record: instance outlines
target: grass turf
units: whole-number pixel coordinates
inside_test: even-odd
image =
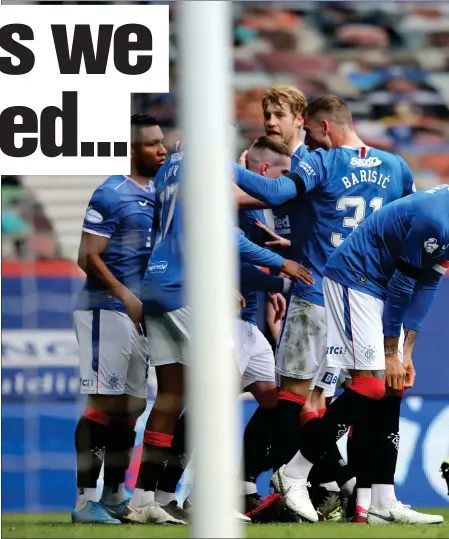
[[[70,524],[70,514],[62,513],[20,514],[2,513],[2,538],[90,538],[94,539],[111,538],[181,538],[188,537],[188,528],[179,526],[99,525]],[[416,526],[398,525],[374,526],[325,522],[314,524],[245,525],[245,530],[247,538],[268,538],[272,537],[281,538],[345,538],[349,539],[358,537],[369,538],[449,538],[449,508],[438,510],[422,510],[431,513],[443,514],[446,522],[441,525]]]

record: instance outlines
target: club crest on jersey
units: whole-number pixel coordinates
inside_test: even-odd
[[[350,166],[369,168],[378,166],[382,164],[382,161],[377,157],[373,157],[363,158],[353,157],[350,162]]]
[[[363,353],[367,361],[370,363],[374,361],[376,353],[376,348],[369,346],[365,347]]]
[[[430,238],[424,242],[424,248],[427,254],[432,254],[440,248],[440,246],[437,242],[437,238]]]

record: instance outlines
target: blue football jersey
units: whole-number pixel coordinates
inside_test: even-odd
[[[255,223],[258,218],[263,224],[267,225],[263,210],[242,210],[238,212],[239,228],[248,239],[257,244],[263,246],[264,240],[264,233]],[[253,290],[249,291],[246,291],[243,285],[242,290],[246,303],[246,307],[242,309],[240,315],[242,319],[250,322],[256,325],[256,317],[258,309],[258,292]]]
[[[389,202],[410,194],[414,191],[413,177],[409,168],[401,157],[372,148],[356,148],[341,147],[328,150],[317,150],[304,155],[290,175],[281,177],[275,180],[269,180],[235,165],[237,184],[251,195],[264,201],[271,206],[279,205],[289,200],[295,200],[295,208],[290,213],[291,237],[295,258],[312,272],[316,284],[308,286],[298,281],[294,282],[293,294],[319,305],[324,305],[322,290],[322,274],[324,266],[331,253],[368,216]]]
[[[371,214],[387,204],[413,192],[414,188],[413,177],[409,168],[401,157],[373,148],[354,148],[341,147],[328,150],[319,150],[310,152],[301,159],[294,171],[300,175],[305,184],[305,194],[300,199],[292,226],[299,253],[301,263],[311,270],[316,281],[314,285],[308,286],[298,281],[294,283],[293,294],[319,305],[324,305],[322,290],[322,278],[324,266],[332,252]]]
[[[173,152],[159,171],[155,178],[156,191],[153,230],[151,241],[152,245],[151,255],[146,270],[143,282],[143,308],[145,314],[158,314],[175,310],[185,306],[183,287],[185,276],[184,270],[183,253],[182,213],[179,192],[179,187],[182,175],[182,163],[184,151],[180,143],[177,143]]]
[[[298,211],[298,205],[301,201],[289,201],[282,205],[273,208],[275,233],[291,241],[291,218],[290,214]],[[291,161],[291,170],[294,171],[300,160],[304,158],[307,155],[308,151],[304,144],[300,144],[293,154]],[[297,259],[297,253],[294,252],[294,246],[292,241],[292,246],[288,249],[280,251],[286,258]]]
[[[151,179],[148,186],[141,186],[125,176],[112,176],[96,189],[90,200],[83,223],[83,231],[92,234],[104,237],[109,239],[106,249],[101,254],[101,258],[114,276],[124,285],[140,298],[141,292],[141,284],[147,265],[150,249],[150,240],[153,217],[155,190]],[[79,296],[76,308],[86,310],[99,308],[103,309],[125,311],[122,303],[111,295],[101,282],[91,277],[87,277],[83,288]]]
[[[344,285],[385,301],[389,281],[398,265],[398,260],[405,267],[412,268],[412,271],[434,269],[437,273],[444,274],[448,265],[449,255],[449,186],[441,185],[394,202],[374,214],[357,228],[331,255],[325,267],[324,275]],[[434,271],[429,271],[430,278]]]

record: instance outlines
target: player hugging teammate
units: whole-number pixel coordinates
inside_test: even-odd
[[[341,98],[326,95],[307,105],[304,95],[294,87],[271,87],[261,102],[266,136],[256,140],[234,168],[236,203],[239,210],[239,229],[234,230],[241,260],[241,291],[244,306],[238,319],[237,363],[242,377],[242,389],[252,393],[259,405],[245,431],[242,491],[247,515],[235,515],[242,521],[290,520],[315,522],[321,518],[340,518],[361,523],[439,523],[442,517],[417,513],[395,499],[394,478],[398,451],[400,406],[404,390],[414,384],[412,353],[417,334],[437,290],[440,278],[449,266],[449,188],[442,186],[416,195],[411,171],[401,157],[366,146],[354,131],[350,110]],[[132,119],[132,176],[111,177],[95,191],[85,216],[79,262],[88,275],[74,317],[80,352],[81,393],[88,394],[88,403],[76,431],[78,500],[72,515],[73,522],[186,524],[189,517],[189,504],[179,507],[174,493],[188,461],[185,448],[184,375],[190,331],[190,307],[183,302],[184,271],[182,201],[177,192],[182,178],[184,148],[178,143],[166,160],[162,133],[154,119],[140,114]],[[134,423],[145,408],[148,363],[155,368],[158,383],[157,396],[145,428],[142,457],[136,487],[131,499],[125,498],[124,479],[135,437]],[[277,342],[276,355],[256,325],[257,291],[267,292],[269,325]],[[264,501],[257,495],[256,480],[261,471],[273,469],[274,494]],[[348,463],[342,458],[336,442],[348,429]],[[97,495],[97,479],[104,463],[104,489],[100,500]],[[345,389],[338,398],[333,399],[339,379]],[[270,230],[268,209],[273,209],[275,230]],[[306,132],[304,145],[300,139],[300,127]],[[259,270],[260,266],[270,269],[271,275]]]

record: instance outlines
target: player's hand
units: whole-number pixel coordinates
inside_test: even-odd
[[[140,335],[146,335],[146,329],[142,311],[143,306],[141,301],[133,294],[130,291],[123,300],[126,312],[129,317],[133,322],[137,330]]]
[[[246,301],[242,294],[239,292],[237,292],[237,313],[239,314],[243,308],[244,309],[246,306]]]
[[[240,156],[238,162],[238,164],[245,168],[247,168],[247,164],[246,160],[248,152],[248,150],[245,150]]]
[[[311,277],[312,273],[302,265],[292,260],[288,259],[283,259],[283,265],[281,271],[288,275],[290,277],[295,278],[301,281],[306,284],[310,285],[315,283],[315,280]]]
[[[278,293],[277,294],[269,293],[267,298],[273,307],[275,313],[274,324],[283,319],[285,315],[286,311],[286,301],[283,295]]]
[[[388,387],[395,390],[400,391],[404,389],[405,380],[406,376],[406,371],[404,367],[399,358],[397,353],[395,353],[386,355],[386,382]]]
[[[274,240],[265,242],[265,246],[277,246],[281,247],[286,248],[291,246],[291,241],[287,239],[283,238],[270,229],[265,225],[258,219],[256,219],[255,224]]]
[[[416,376],[416,373],[412,359],[411,354],[404,354],[403,366],[406,372],[405,378],[404,389],[408,389],[413,387]]]

